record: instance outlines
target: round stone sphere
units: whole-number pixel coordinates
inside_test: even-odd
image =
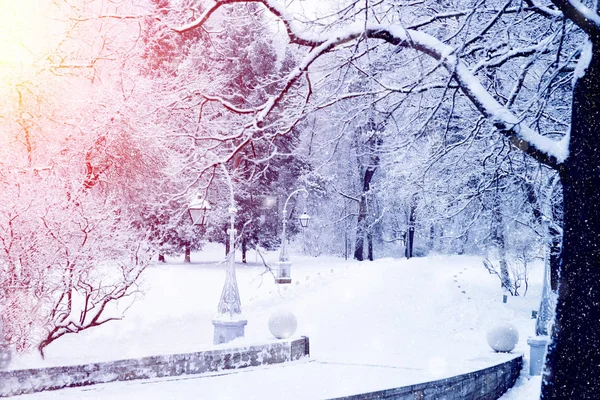
[[[487,342],[492,349],[497,352],[511,352],[515,348],[519,338],[519,333],[515,326],[509,323],[501,323],[491,328],[487,334]]]
[[[7,368],[11,360],[12,356],[9,346],[4,344],[0,343],[0,370],[3,370]]]
[[[295,332],[297,328],[297,320],[295,316],[290,310],[281,309],[272,313],[269,319],[268,324],[269,329],[273,336],[279,339],[286,339],[292,336]]]

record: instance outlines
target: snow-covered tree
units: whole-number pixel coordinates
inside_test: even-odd
[[[147,182],[158,174],[162,161],[154,141],[142,134],[141,115],[131,111],[132,71],[126,61],[133,54],[131,43],[136,31],[122,30],[116,18],[83,18],[84,16],[116,12],[114,3],[55,3],[40,3],[41,18],[52,30],[47,47],[33,54],[38,58],[3,75],[1,168],[0,243],[0,316],[2,320],[4,340],[21,352],[36,348],[42,353],[48,345],[65,334],[79,332],[121,317],[136,295],[138,278],[149,263],[152,250],[147,229],[141,229],[143,217],[141,210],[156,201],[153,191],[148,189]]]
[[[498,138],[558,172],[561,178],[564,201],[564,231],[562,263],[554,338],[549,350],[542,390],[542,398],[592,398],[600,389],[600,352],[595,350],[600,343],[600,335],[592,322],[600,319],[600,306],[597,282],[600,277],[596,247],[600,229],[600,214],[593,205],[600,199],[598,166],[600,151],[594,140],[598,125],[596,116],[600,101],[598,92],[600,20],[595,5],[589,6],[578,1],[554,0],[551,6],[532,1],[431,3],[430,7],[391,1],[374,4],[350,1],[330,10],[326,19],[299,18],[276,0],[260,0],[261,4],[280,20],[288,34],[290,45],[307,47],[306,55],[290,73],[277,92],[260,105],[242,109],[229,108],[232,112],[253,114],[255,123],[241,134],[249,143],[263,131],[265,124],[295,125],[309,107],[306,101],[298,114],[277,114],[277,123],[272,112],[283,104],[289,91],[303,81],[308,89],[310,67],[324,55],[365,40],[388,49],[391,58],[404,57],[407,66],[415,71],[402,85],[381,85],[382,96],[396,94],[408,96],[424,91],[436,92],[439,104],[447,103],[449,95],[459,90],[484,119],[480,122],[494,129]],[[211,5],[198,18],[175,29],[180,32],[190,31],[206,23],[225,4],[246,3],[242,0],[221,0]],[[568,121],[571,72],[577,57],[579,61],[572,97],[571,126],[564,124]],[[228,104],[225,98],[219,98],[220,104]]]
[[[187,196],[190,191],[202,192],[215,208],[204,237],[227,244],[227,214],[216,210],[226,210],[230,205],[227,185],[221,185],[219,164],[225,165],[230,172],[235,188],[235,199],[238,210],[236,221],[244,261],[248,249],[257,246],[272,248],[278,241],[277,231],[280,220],[277,208],[269,209],[262,207],[265,197],[283,197],[295,184],[306,165],[294,150],[298,143],[297,130],[281,136],[275,127],[269,129],[249,146],[245,146],[237,137],[252,119],[243,114],[231,119],[226,108],[244,109],[261,103],[277,89],[282,76],[288,73],[293,62],[293,54],[289,52],[278,53],[269,31],[272,27],[262,8],[251,4],[241,8],[227,8],[219,20],[227,27],[214,36],[188,34],[181,36],[150,19],[145,37],[146,48],[144,58],[150,60],[154,68],[143,71],[153,89],[152,98],[158,98],[161,105],[151,112],[154,124],[159,127],[161,141],[170,158],[168,173],[171,177],[169,184],[180,189],[166,191],[172,194],[171,201]],[[168,1],[157,2],[159,12],[172,10],[163,17],[169,21],[176,21],[179,17],[190,18],[190,13],[177,13]],[[177,237],[171,229],[171,235],[163,235],[164,241],[176,247]],[[214,97],[222,93],[231,100],[225,108]],[[183,244],[190,241],[187,234]]]

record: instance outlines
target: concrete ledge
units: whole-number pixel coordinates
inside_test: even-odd
[[[265,344],[181,354],[165,355],[80,365],[20,370],[0,371],[0,398],[49,390],[92,385],[102,383],[194,374],[293,361],[309,355],[309,337],[303,337],[299,339],[279,341]]]
[[[522,356],[518,356],[506,362],[480,370],[439,380],[385,390],[330,399],[331,400],[379,400],[383,399],[406,400],[435,400],[439,399],[450,400],[495,400],[501,397],[507,390],[513,386],[519,375],[522,367]]]

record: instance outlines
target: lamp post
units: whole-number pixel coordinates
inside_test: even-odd
[[[542,293],[542,297],[536,322],[536,335],[541,336],[548,336],[549,334],[548,329],[553,317],[553,299],[550,282],[550,246],[546,243],[544,262],[544,273]],[[546,232],[549,232],[550,228],[550,222],[547,218],[543,218],[543,224]]]
[[[224,165],[220,164],[221,169],[225,174],[230,193],[230,206],[228,210],[230,217],[230,227],[227,231],[229,238],[229,251],[227,258],[226,276],[219,302],[217,311],[217,315],[212,321],[214,328],[213,344],[220,344],[229,342],[239,337],[244,337],[245,326],[248,321],[242,316],[241,305],[235,270],[235,214],[238,212],[235,206],[233,186],[230,175]],[[210,209],[210,205],[204,200],[198,207],[194,209],[190,206],[190,214],[193,219],[195,214],[198,218],[198,221],[206,222],[206,212]]]
[[[542,292],[542,296],[536,322],[536,336],[549,336],[548,330],[554,315],[553,316],[554,304],[554,296],[551,289],[550,278],[550,243],[545,243],[544,270],[544,275]],[[544,216],[542,219],[542,224],[546,235],[549,235],[553,227],[552,221],[548,218]]]
[[[542,297],[537,317],[534,337],[530,337],[527,341],[530,347],[530,375],[532,376],[541,374],[543,370],[546,351],[547,346],[549,342],[549,327],[553,317],[554,301],[550,283],[550,244],[545,244],[544,276],[542,293]],[[551,221],[547,217],[542,217],[542,224],[547,235],[552,227]]]
[[[308,226],[309,221],[311,217],[305,212],[303,212],[298,218],[300,222],[300,224],[303,229],[302,228],[303,238],[303,253],[305,256],[306,252],[306,229]]]
[[[283,223],[281,245],[278,264],[278,273],[275,282],[279,284],[286,284],[291,283],[291,263],[287,252],[286,243],[287,210],[288,203],[292,196],[300,192],[304,192],[306,197],[308,196],[308,192],[303,187],[292,192],[288,197],[283,208],[283,216],[282,225]],[[305,211],[299,218],[302,228],[307,228],[310,217]]]

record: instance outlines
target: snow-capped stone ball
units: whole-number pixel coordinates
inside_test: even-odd
[[[283,309],[274,311],[269,319],[268,324],[269,329],[273,336],[279,339],[286,339],[292,336],[295,332],[297,328],[297,320],[295,316],[291,311]]]
[[[5,370],[8,366],[11,360],[12,356],[10,349],[8,346],[0,343],[0,370]]]
[[[517,342],[518,344],[519,336],[518,331],[515,326],[509,323],[501,323],[491,328],[487,334],[487,340],[490,347],[497,352],[510,352],[515,349]]]

